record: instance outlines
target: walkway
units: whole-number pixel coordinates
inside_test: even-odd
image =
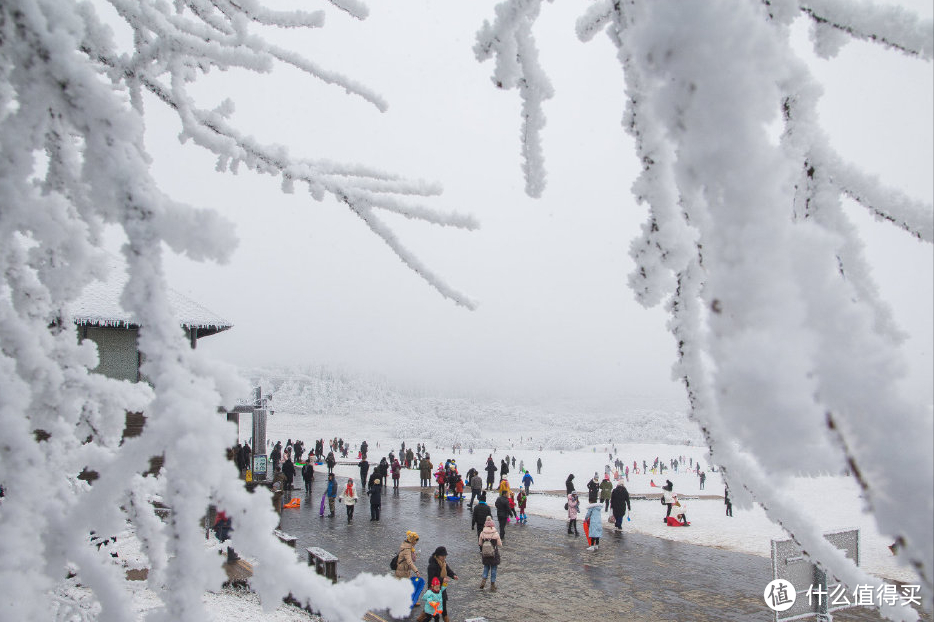
[[[430,492],[408,489],[384,495],[380,522],[370,522],[367,497],[358,504],[353,522],[348,525],[343,505],[338,504],[335,518],[320,518],[317,513],[325,480],[317,479],[310,504],[303,502],[299,510],[283,510],[282,530],[298,538],[298,551],[304,560],[306,547],[319,546],[340,557],[338,569],[340,579],[349,579],[361,572],[389,573],[389,562],[408,529],[420,533],[417,566],[426,575],[428,559],[438,545],[448,548],[448,560],[461,579],[448,587],[451,622],[482,616],[491,622],[591,620],[614,621],[770,621],[774,615],[763,603],[762,591],[772,577],[769,559],[665,540],[633,533],[617,534],[605,528],[599,552],[587,552],[583,537],[567,536],[564,522],[531,516],[527,525],[507,525],[496,593],[478,589],[482,569],[468,507],[435,500]],[[834,613],[834,622],[858,622],[882,620],[873,610],[853,609]],[[385,612],[376,612],[382,619],[391,619]]]

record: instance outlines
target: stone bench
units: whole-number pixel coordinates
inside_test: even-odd
[[[306,549],[308,556],[308,566],[314,565],[317,574],[323,575],[335,583],[337,582],[337,573],[336,566],[339,559],[325,550],[318,547],[310,547]]]
[[[277,529],[273,533],[281,542],[285,543],[292,548],[296,548],[297,538],[288,534]]]

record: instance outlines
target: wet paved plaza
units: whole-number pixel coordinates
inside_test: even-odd
[[[383,495],[381,521],[371,522],[367,497],[358,502],[353,522],[348,525],[343,504],[337,504],[335,518],[319,518],[318,510],[325,480],[318,478],[308,504],[303,491],[294,493],[303,500],[301,509],[283,510],[282,530],[296,537],[298,554],[306,560],[305,547],[318,546],[339,557],[338,572],[343,581],[363,572],[390,573],[388,565],[408,529],[420,534],[416,564],[424,577],[429,557],[438,545],[448,548],[448,561],[460,578],[447,589],[451,622],[482,616],[491,622],[591,620],[610,621],[770,621],[774,615],[763,603],[762,591],[771,578],[770,561],[765,558],[669,541],[633,533],[617,534],[605,527],[599,551],[587,552],[584,537],[567,536],[565,522],[530,516],[527,525],[508,524],[495,593],[478,589],[482,568],[469,508],[447,502],[439,503],[428,490],[404,489]],[[874,611],[861,609],[834,612],[834,622],[882,620]],[[378,616],[390,620],[383,611]]]

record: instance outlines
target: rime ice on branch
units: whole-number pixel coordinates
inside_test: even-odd
[[[225,580],[215,556],[205,549],[199,520],[210,502],[226,509],[236,525],[232,545],[258,562],[253,584],[264,602],[275,607],[288,592],[333,619],[358,621],[370,606],[408,613],[408,590],[392,579],[365,576],[334,587],[294,561],[294,553],[271,536],[277,521],[263,495],[248,495],[224,456],[228,430],[215,409],[232,401],[238,383],[231,369],[222,369],[187,346],[168,303],[162,264],[162,243],[195,259],[224,260],[235,243],[232,226],[212,212],[196,210],[164,196],[152,178],[143,141],[144,92],[175,111],[183,127],[182,136],[215,153],[219,170],[246,168],[280,177],[285,192],[302,182],[317,201],[329,196],[347,205],[410,267],[443,295],[468,308],[472,302],[438,278],[408,252],[379,217],[380,209],[438,225],[472,229],[477,225],[470,216],[437,213],[416,203],[440,189],[362,166],[291,157],[284,147],[260,143],[231,121],[232,103],[224,101],[211,110],[198,107],[186,87],[207,71],[235,68],[264,72],[283,62],[385,110],[387,104],[371,90],[252,33],[251,27],[316,28],[323,24],[324,12],[270,11],[253,0],[108,0],[133,37],[130,49],[120,49],[92,3],[54,0],[11,0],[0,3],[0,324],[0,478],[6,494],[0,509],[0,607],[8,617],[25,620],[49,618],[49,593],[77,581],[94,594],[102,621],[135,618],[120,569],[88,545],[88,533],[113,534],[132,525],[140,539],[151,571],[149,585],[163,603],[153,620],[204,621],[202,594]],[[140,370],[152,385],[117,382],[88,372],[98,364],[92,342],[79,343],[68,305],[90,280],[103,277],[102,229],[107,224],[120,226],[128,239],[123,249],[129,275],[121,306],[141,324],[138,345],[145,362]],[[145,411],[148,420],[141,436],[120,441],[127,412]],[[362,20],[368,11],[356,0],[331,0],[334,6]],[[162,455],[165,463],[160,478],[142,478],[150,457]],[[153,498],[172,508],[172,519],[164,523],[154,514]],[[92,487],[76,478],[85,468],[99,475]]]
[[[857,479],[881,531],[900,543],[899,558],[916,569],[930,610],[934,585],[934,544],[930,536],[929,511],[904,512],[905,499],[927,510],[934,508],[934,459],[928,446],[931,427],[928,405],[907,403],[896,388],[904,370],[897,347],[902,337],[870,276],[857,231],[842,209],[840,198],[847,195],[878,218],[929,244],[934,236],[934,209],[886,187],[838,156],[818,125],[815,105],[820,90],[790,46],[790,23],[800,17],[812,21],[812,40],[819,55],[832,56],[850,37],[870,41],[927,62],[932,58],[934,27],[903,10],[836,0],[688,3],[657,0],[593,1],[576,26],[581,41],[605,31],[617,50],[628,97],[624,126],[634,138],[642,171],[632,188],[638,202],[648,207],[649,218],[630,250],[637,267],[628,281],[640,303],[653,306],[666,299],[679,356],[674,370],[687,389],[693,412],[709,443],[713,462],[723,466],[741,503],[756,499],[825,569],[851,586],[877,583],[822,539],[821,529],[781,496],[783,478],[802,472],[849,472]],[[494,83],[511,85],[544,82],[538,64],[525,60],[517,42],[531,30],[541,1],[508,0],[496,6],[496,22],[481,29],[476,50],[481,61],[494,49],[498,52]],[[896,452],[888,435],[877,433],[880,424],[909,431]],[[782,113],[785,131],[778,146],[769,138],[767,127]],[[915,619],[909,607],[883,607],[882,613],[892,619]],[[523,128],[524,151],[540,152],[539,135]],[[531,185],[541,189],[544,171],[536,170]]]

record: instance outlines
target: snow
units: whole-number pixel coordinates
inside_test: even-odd
[[[78,325],[90,325],[120,327],[141,325],[137,317],[123,309],[120,299],[128,281],[125,265],[117,257],[111,257],[106,279],[93,281],[84,288],[78,298],[69,305],[70,314]],[[207,328],[223,330],[232,327],[231,323],[187,297],[171,288],[167,288],[168,300],[178,325],[189,328]]]
[[[497,444],[452,453],[450,442],[441,444],[424,433],[433,426],[421,425],[422,434],[400,437],[390,431],[402,427],[405,417],[382,412],[378,418],[366,416],[336,419],[277,411],[267,422],[267,438],[270,442],[302,439],[308,447],[315,439],[340,437],[355,447],[367,439],[371,464],[392,450],[397,454],[403,439],[407,447],[426,442],[433,464],[454,457],[462,474],[472,467],[482,470],[488,455],[492,455],[498,468],[504,455],[516,456],[516,467],[511,467],[508,479],[514,489],[519,485],[518,465],[522,460],[534,478],[527,510],[530,515],[566,520],[564,489],[567,476],[574,472],[576,489],[586,495],[586,481],[598,472],[601,480],[614,444],[603,443],[565,450],[546,448],[540,451],[535,430],[544,430],[545,426],[510,428],[497,434]],[[725,517],[724,483],[718,472],[712,472],[703,446],[660,443],[618,443],[616,455],[632,468],[633,460],[651,465],[657,456],[665,463],[679,455],[708,467],[704,491],[700,490],[697,474],[665,470],[664,475],[631,473],[627,488],[633,497],[661,492],[649,482],[662,486],[667,478],[674,483],[674,492],[688,499],[691,528],[669,528],[660,523],[665,511],[656,497],[633,500],[631,520],[624,523],[624,530],[699,545],[769,557],[771,540],[786,540],[790,535],[769,519],[758,503],[743,509],[734,502],[733,517]],[[910,568],[900,565],[887,547],[893,542],[878,532],[871,515],[864,512],[865,500],[852,476],[795,477],[776,494],[794,501],[825,532],[852,527],[860,529],[861,566],[875,577],[917,584],[918,578]],[[418,469],[402,471],[401,486],[419,486]],[[354,466],[338,465],[335,470],[339,477],[358,477],[360,471]],[[535,464],[540,456],[543,462],[543,472],[536,475]],[[714,494],[715,499],[697,498]],[[573,433],[565,437],[573,443]]]

